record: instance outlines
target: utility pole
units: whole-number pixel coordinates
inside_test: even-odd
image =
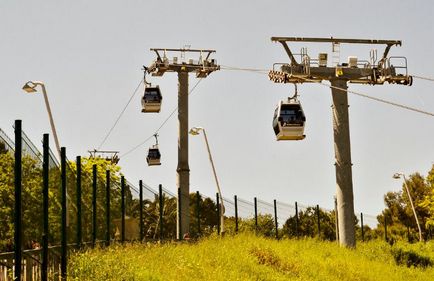
[[[209,50],[189,49],[185,48],[179,49],[171,49],[153,48],[150,50],[155,52],[157,57],[155,61],[145,70],[153,76],[162,76],[167,72],[176,72],[178,75],[178,132],[179,130],[178,142],[177,186],[179,190],[179,196],[177,210],[178,214],[177,218],[177,239],[183,239],[184,235],[189,233],[190,218],[189,203],[189,171],[190,173],[188,158],[188,111],[189,113],[188,99],[189,89],[188,84],[189,72],[195,72],[197,78],[205,78],[213,72],[220,69],[215,60],[210,58],[211,54],[215,53],[215,50]],[[199,54],[198,60],[185,57],[186,53],[195,55]],[[174,52],[180,54],[180,57],[175,56],[169,59],[166,53],[172,53]]]
[[[319,83],[325,80],[331,83],[333,106],[333,124],[335,155],[336,188],[339,237],[340,244],[347,247],[355,247],[354,208],[349,124],[347,83],[352,83],[376,85],[381,85],[387,82],[391,84],[412,85],[412,77],[407,74],[407,61],[405,57],[388,57],[389,49],[395,45],[401,45],[401,41],[395,40],[375,40],[353,39],[321,38],[279,37],[271,37],[272,41],[281,43],[290,59],[290,63],[274,64],[273,69],[269,73],[270,80],[276,83]],[[331,67],[327,65],[327,53],[320,53],[318,58],[311,58],[307,53],[306,49],[302,50],[301,54],[294,55],[286,42],[332,43],[335,51],[335,46],[343,43],[352,44],[381,44],[386,46],[382,57],[378,61],[376,51],[371,51],[370,61],[358,61],[358,57],[349,57],[347,63],[337,63]],[[275,66],[281,69],[275,70]],[[300,58],[298,62],[296,56]],[[334,54],[334,58],[338,56]]]

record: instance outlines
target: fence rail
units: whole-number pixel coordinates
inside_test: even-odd
[[[23,250],[23,260],[21,270],[22,273],[21,280],[28,281],[37,281],[41,280],[42,249],[33,249],[29,250]],[[15,269],[15,252],[6,252],[4,253],[0,253],[0,281],[13,280],[13,277]],[[60,246],[53,246],[49,248],[49,260],[47,273],[50,280],[60,279]]]

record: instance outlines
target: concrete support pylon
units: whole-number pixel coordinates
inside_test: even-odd
[[[189,111],[188,102],[188,77],[189,73],[186,71],[178,71],[178,120],[179,124],[178,154],[177,177],[177,186],[180,190],[177,208],[178,208],[177,225],[177,239],[183,239],[184,235],[189,232],[190,219],[189,210],[189,175],[190,171],[189,167],[188,156],[189,151],[188,148],[188,109]]]
[[[341,245],[352,248],[356,246],[355,235],[354,202],[353,194],[352,171],[350,140],[348,105],[347,81],[343,79],[331,79],[333,106],[333,122],[334,140],[336,179],[336,191],[338,215],[339,233],[339,241]]]

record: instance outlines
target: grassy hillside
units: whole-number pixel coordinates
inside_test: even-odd
[[[430,266],[406,267],[405,261],[425,265],[434,260],[434,244],[417,244],[413,245],[397,244],[392,246],[380,241],[358,243],[356,250],[341,248],[335,243],[309,239],[276,241],[247,234],[241,234],[237,236],[222,239],[215,237],[207,238],[197,243],[170,243],[162,245],[155,244],[115,245],[105,249],[95,249],[72,256],[69,265],[69,280],[76,280],[319,280],[323,281],[328,280],[433,280],[434,268]],[[403,261],[405,265],[397,265],[396,260]]]

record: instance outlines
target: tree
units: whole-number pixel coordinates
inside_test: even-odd
[[[153,240],[158,239],[172,239],[176,238],[176,218],[177,220],[176,211],[176,198],[170,198],[163,193],[163,219],[164,220],[160,221],[160,213],[159,196],[156,194],[153,201],[148,199],[143,199],[143,215],[144,235],[145,239],[149,239]],[[138,199],[133,199],[133,210],[132,215],[137,218],[139,218],[140,207]],[[164,236],[160,237],[160,225],[163,224],[163,235]]]
[[[82,176],[81,180],[82,184],[82,233],[84,241],[90,241],[92,232],[92,200],[93,192],[92,188],[93,184],[93,165],[96,165],[97,169],[97,240],[104,240],[106,229],[106,171],[110,171],[110,210],[111,222],[110,226],[111,232],[113,238],[116,228],[113,220],[121,217],[121,199],[120,184],[121,170],[120,166],[100,157],[83,157],[81,160]],[[76,179],[77,169],[75,161],[69,161],[67,167],[68,212],[69,218],[68,239],[70,243],[74,243],[76,237],[77,227],[76,184]],[[130,188],[126,184],[126,203],[131,202],[132,198]],[[129,208],[132,204],[126,204]]]
[[[284,234],[282,235],[289,237],[296,237],[297,235],[301,237],[314,237],[318,236],[318,226],[317,228],[318,215],[315,207],[307,207],[306,210],[299,212],[298,227],[296,231],[296,225],[297,221],[295,216],[290,217],[284,224],[282,230]],[[320,229],[321,233],[320,235],[321,239],[324,239],[332,241],[336,240],[335,221],[335,212],[333,211],[328,212],[321,209],[319,213],[320,219]],[[357,220],[355,218],[355,224],[357,224]]]
[[[429,229],[431,231],[434,227],[434,165],[433,165],[427,176],[426,180],[426,184],[428,188],[430,191],[425,196],[425,197],[420,204],[420,207],[424,208],[427,210],[428,216],[425,223],[425,227]],[[429,234],[431,234],[432,237],[432,233]]]
[[[40,242],[42,235],[42,170],[40,161],[24,154],[22,161],[22,214],[23,236],[23,242],[24,248],[30,248],[34,242]],[[13,227],[14,215],[14,204],[15,200],[14,193],[14,159],[12,153],[8,152],[0,153],[0,217],[3,221],[0,225],[0,251],[12,250],[13,246],[14,226]],[[58,210],[59,202],[59,189],[54,187],[55,185],[51,184],[49,190],[49,199],[50,203],[49,214],[50,227],[55,230],[60,226],[60,218]],[[50,241],[56,240],[59,236],[57,230],[50,233]],[[51,171],[50,178],[56,177],[55,171]]]
[[[14,170],[14,161],[12,155],[4,150],[0,154],[0,218],[2,222],[0,225],[0,251],[9,251],[13,250],[13,235],[14,227],[13,223],[14,211],[14,204],[13,206],[14,198],[13,196],[14,182],[13,174]]]
[[[217,212],[217,206],[215,202],[209,198],[200,196],[200,208],[199,206],[200,212],[200,235],[206,235],[216,231],[216,227],[218,223],[219,219]],[[197,237],[199,236],[197,216],[197,193],[190,193],[190,237]]]
[[[119,187],[120,167],[112,164],[107,160],[100,158],[82,158],[82,229],[84,241],[90,241],[92,226],[92,166],[96,163],[98,172],[97,197],[97,239],[101,240],[105,238],[105,196],[106,192],[105,181],[106,170],[111,170],[111,219],[119,218],[121,213],[120,206],[120,192]],[[40,243],[42,235],[42,214],[42,165],[41,160],[24,154],[22,161],[22,205],[23,243],[25,248],[30,248],[34,242]],[[2,221],[0,225],[0,251],[12,250],[14,230],[13,224],[14,212],[14,159],[13,154],[0,147],[0,217]],[[60,172],[59,167],[52,165],[49,171],[49,244],[56,244],[60,242],[61,217],[59,211],[61,207]],[[76,162],[68,162],[67,169],[67,199],[69,220],[68,235],[68,243],[75,242],[77,229],[76,182]],[[127,185],[126,194],[127,206],[131,206],[132,195]],[[112,235],[114,234],[115,228],[112,220],[111,225]]]
[[[259,214],[257,217],[257,229],[255,223],[256,223],[255,218],[248,219],[242,220],[240,222],[240,229],[241,231],[245,231],[256,232],[256,234],[261,235],[267,237],[275,237],[275,230],[274,219],[272,215],[268,214]]]
[[[6,144],[0,140],[0,154],[4,154],[7,153]]]
[[[386,207],[377,218],[379,224],[378,231],[381,232],[384,228],[385,220],[387,224],[388,236],[389,237],[394,240],[398,240],[406,238],[410,241],[418,240],[418,230],[416,222],[409,198],[405,186],[404,182],[401,190],[397,192],[389,192],[384,196],[384,200]],[[430,217],[429,198],[432,188],[428,185],[423,176],[418,173],[413,173],[406,181],[406,183],[410,192],[421,227],[422,233],[426,237],[427,231],[426,227]]]

